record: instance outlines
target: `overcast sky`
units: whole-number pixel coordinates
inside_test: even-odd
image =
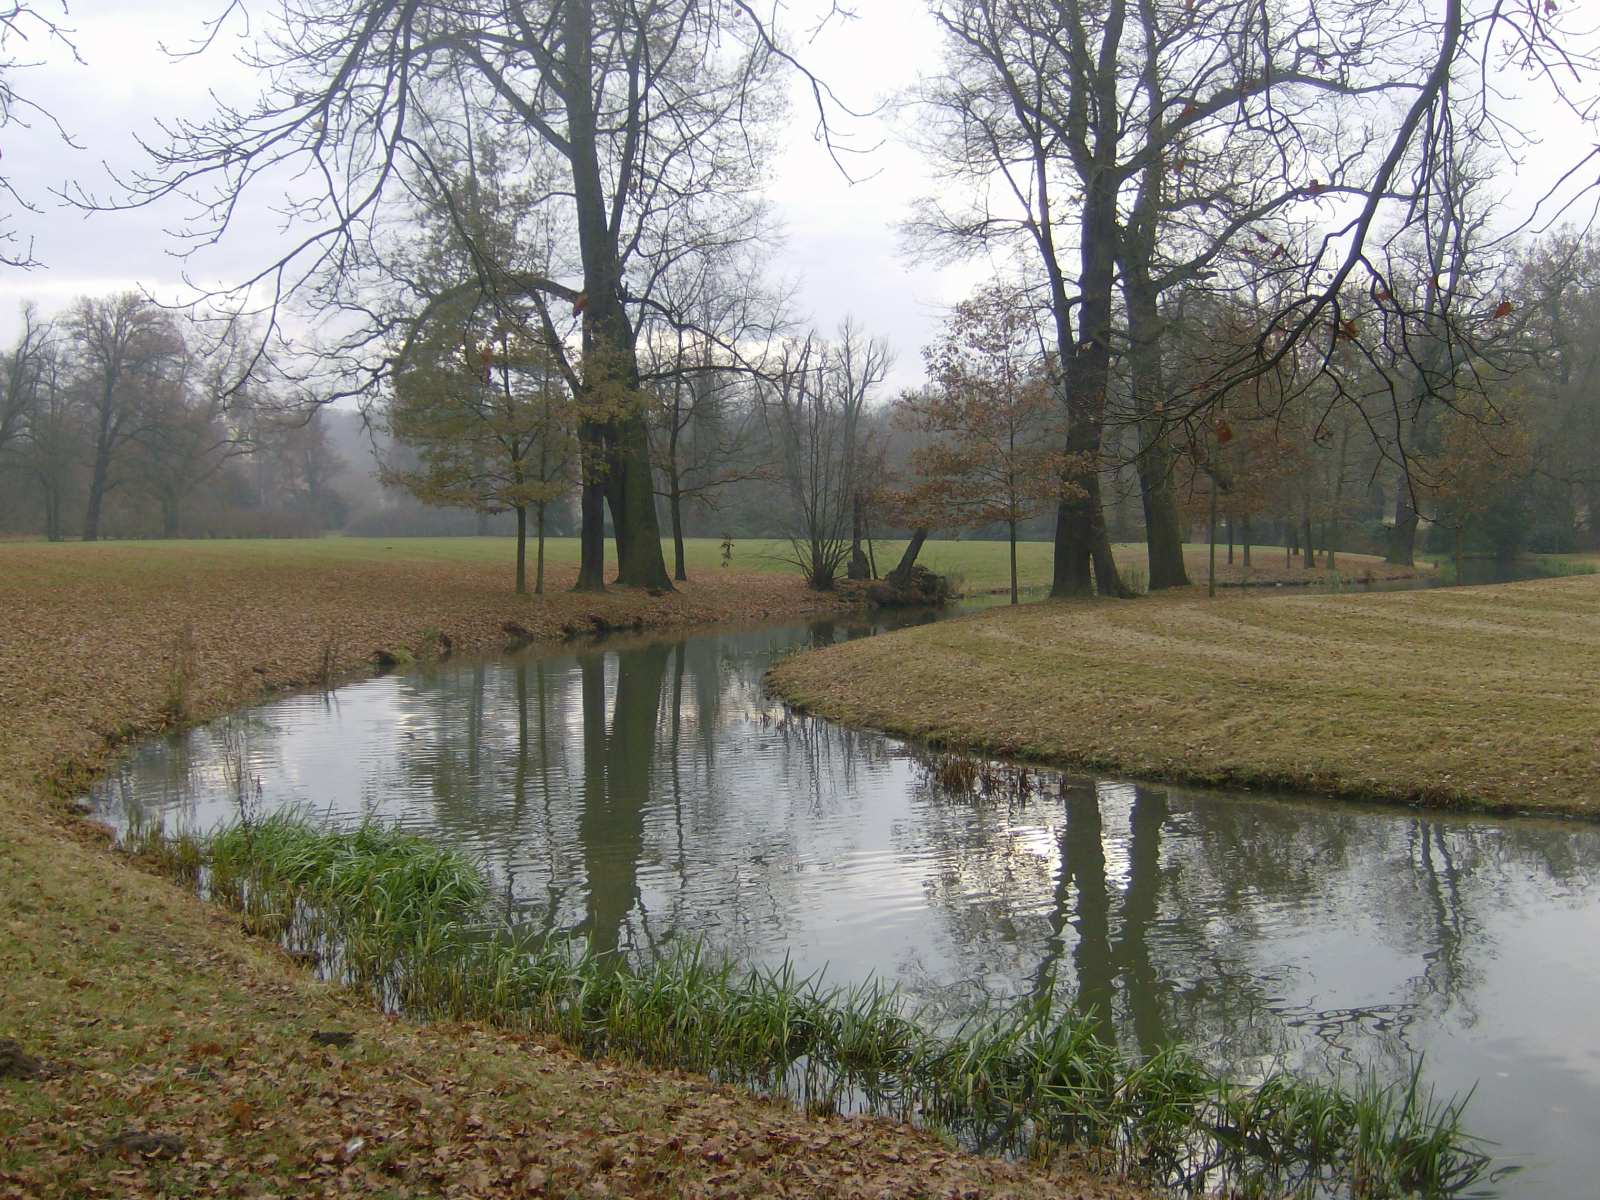
[[[17,75],[18,87],[55,114],[83,148],[65,147],[42,120],[28,130],[7,131],[3,162],[20,191],[45,211],[16,217],[15,227],[33,235],[44,268],[28,272],[0,269],[0,339],[15,331],[18,303],[29,297],[51,312],[78,296],[145,287],[163,298],[179,294],[183,269],[166,228],[180,223],[180,209],[85,215],[61,206],[48,192],[71,179],[104,196],[111,192],[107,166],[125,172],[141,163],[136,137],[159,140],[155,119],[205,112],[210,91],[241,101],[254,94],[255,78],[232,59],[233,45],[219,45],[203,56],[173,63],[160,49],[190,43],[222,4],[192,0],[98,2],[74,5],[71,20],[82,64],[54,48],[46,63]],[[788,236],[773,258],[773,275],[799,283],[799,307],[817,327],[830,332],[847,313],[891,342],[898,356],[893,386],[910,386],[922,378],[920,347],[934,336],[940,316],[982,272],[975,267],[938,270],[913,265],[901,255],[896,226],[928,183],[917,155],[894,141],[890,113],[851,125],[854,144],[878,149],[850,163],[856,183],[845,178],[813,135],[815,110],[798,80],[794,81],[793,122],[785,151],[776,165],[770,196]],[[800,50],[856,109],[871,110],[913,82],[918,64],[936,61],[939,40],[921,0],[872,0],[855,22],[831,23],[813,40],[796,4],[792,26]],[[262,263],[260,227],[189,263],[188,270],[210,280],[237,278]]]
[[[6,132],[2,161],[17,187],[45,211],[18,215],[14,225],[35,237],[37,255],[47,266],[29,273],[0,268],[0,340],[15,330],[17,303],[32,297],[48,312],[76,297],[144,286],[163,298],[178,294],[182,269],[165,228],[182,220],[176,209],[83,216],[54,202],[48,191],[72,179],[103,195],[111,189],[105,164],[125,172],[142,161],[136,136],[161,141],[155,119],[206,112],[211,92],[242,101],[255,94],[257,80],[231,58],[244,28],[236,21],[209,54],[174,63],[160,49],[192,43],[224,0],[88,0],[74,6],[70,22],[83,63],[49,46],[23,47],[17,58],[44,57],[45,64],[14,75],[17,88],[55,113],[83,148],[65,147],[44,122]],[[930,190],[924,167],[915,153],[895,140],[892,114],[854,124],[855,144],[880,148],[851,166],[861,180],[847,181],[812,135],[815,115],[802,83],[794,81],[793,125],[771,187],[771,199],[788,232],[787,243],[774,255],[773,275],[798,281],[800,308],[818,328],[831,331],[847,313],[891,342],[899,358],[892,385],[909,386],[922,378],[920,348],[933,338],[942,312],[992,270],[982,263],[938,271],[906,261],[896,230],[914,198]],[[857,20],[831,24],[809,43],[804,13],[824,0],[791,0],[790,27],[799,52],[851,105],[865,110],[893,97],[939,59],[939,38],[921,0],[863,0]],[[1551,105],[1533,105],[1526,123],[1544,134],[1549,151],[1535,151],[1524,178],[1504,177],[1505,187],[1526,197],[1594,140],[1593,129],[1557,124]],[[189,269],[208,282],[236,279],[261,265],[269,229],[259,224],[191,263]]]

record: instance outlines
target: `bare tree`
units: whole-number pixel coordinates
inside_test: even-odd
[[[1058,512],[1053,595],[1120,591],[1099,495],[1112,359],[1121,346],[1114,294],[1119,260],[1132,321],[1141,489],[1146,507],[1153,586],[1184,583],[1180,529],[1168,480],[1158,308],[1161,291],[1193,279],[1249,226],[1301,196],[1308,179],[1289,179],[1309,157],[1305,115],[1319,93],[1359,97],[1370,89],[1351,78],[1349,64],[1373,57],[1364,5],[1346,5],[1335,20],[1286,14],[1269,5],[1226,0],[1170,5],[1151,0],[945,0],[933,10],[947,37],[945,72],[922,93],[936,118],[929,147],[973,199],[965,208],[932,201],[915,228],[931,244],[959,250],[995,246],[1022,254],[1041,281],[1062,376],[1069,461],[1077,464]],[[1233,170],[1201,191],[1187,180],[1248,160],[1258,170],[1267,150],[1277,156],[1263,180]],[[1196,215],[1178,232],[1173,224],[1184,211]],[[1249,144],[1263,149],[1247,160],[1239,148]]]
[[[1590,120],[1595,103],[1600,55],[1588,28],[1579,26],[1572,7],[1536,0],[1508,4],[1495,0],[1445,0],[1440,7],[1370,6],[1371,20],[1383,20],[1389,54],[1376,54],[1366,65],[1370,86],[1385,86],[1402,101],[1393,119],[1347,182],[1351,202],[1334,210],[1302,262],[1300,286],[1283,289],[1245,349],[1217,368],[1163,415],[1168,422],[1187,423],[1201,417],[1241,384],[1305,358],[1293,368],[1334,372],[1342,343],[1351,337],[1352,304],[1386,288],[1378,241],[1426,228],[1448,200],[1439,190],[1451,177],[1441,166],[1468,145],[1481,145],[1503,161],[1518,162],[1541,139],[1518,122],[1517,97],[1500,83],[1512,71],[1542,87],[1544,101],[1581,123]],[[1556,184],[1502,220],[1502,238],[1552,221],[1592,191],[1590,167],[1600,151],[1592,146],[1578,152]],[[1441,327],[1447,340],[1473,327],[1475,321]],[[1323,186],[1313,178],[1304,189],[1313,197],[1322,196]],[[1419,362],[1424,378],[1432,372]]]
[[[0,367],[0,421],[0,455],[23,437],[30,414],[38,403],[46,362],[53,336],[53,325],[41,320],[34,305],[23,304],[21,312],[23,326],[14,345]]]
[[[186,351],[172,315],[137,293],[126,293],[106,299],[80,298],[63,322],[73,357],[76,382],[88,427],[91,450],[89,491],[82,535],[85,541],[98,540],[105,496],[122,482],[112,471],[123,450],[152,424],[164,390],[176,385]]]
[[[759,264],[752,256],[736,262],[715,249],[682,258],[660,288],[658,316],[645,331],[644,379],[654,398],[650,426],[654,459],[660,482],[657,494],[666,500],[674,545],[674,580],[685,581],[684,508],[687,503],[713,508],[723,488],[767,476],[771,470],[754,386],[771,345],[784,325],[783,300],[762,284]]]
[[[25,441],[21,449],[22,469],[35,481],[44,515],[46,537],[52,542],[64,540],[66,506],[75,486],[75,476],[82,462],[83,430],[81,415],[66,377],[64,348],[56,340],[44,344],[39,363],[38,390],[29,409]]]
[[[767,424],[779,454],[782,485],[789,499],[788,530],[792,560],[814,590],[830,590],[850,556],[855,496],[864,455],[861,442],[863,413],[873,392],[886,377],[893,359],[883,341],[865,336],[848,318],[833,344],[814,335],[782,346],[765,406]]]

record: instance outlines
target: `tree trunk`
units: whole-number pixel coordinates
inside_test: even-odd
[[[1326,536],[1327,547],[1326,556],[1328,571],[1337,570],[1336,556],[1339,546],[1343,516],[1342,500],[1351,432],[1348,422],[1342,430],[1335,483],[1332,511],[1328,532]]]
[[[682,520],[682,503],[680,483],[675,468],[671,477],[669,503],[674,545],[674,579],[679,582],[687,581],[684,538]]]
[[[870,578],[871,571],[869,562],[863,550],[865,523],[863,498],[858,490],[852,496],[852,542],[847,570],[847,578],[851,580],[865,580]]]
[[[1210,478],[1210,497],[1208,523],[1208,598],[1214,598],[1216,594],[1216,561],[1218,486],[1214,473]]]
[[[1009,542],[1010,577],[1010,605],[1017,605],[1019,601],[1017,559],[1017,522],[1013,519],[1008,522]]]
[[[1243,566],[1248,573],[1251,567],[1251,545],[1252,533],[1250,516],[1241,517],[1242,559]]]
[[[1419,516],[1412,502],[1409,472],[1403,466],[1397,489],[1394,524],[1390,532],[1388,552],[1386,556],[1386,563],[1401,566],[1415,566],[1415,543],[1419,522]]]
[[[887,581],[897,586],[904,586],[908,581],[929,531],[926,527],[922,527],[915,530],[897,566],[888,574]]]
[[[603,454],[604,472],[591,483],[610,506],[617,545],[618,584],[671,591],[661,545],[646,427],[639,399],[639,376],[634,334],[625,309],[616,233],[611,229],[598,152],[592,57],[594,34],[593,0],[571,0],[563,6],[563,98],[566,102],[573,195],[584,281],[583,388],[610,412],[621,406],[621,413],[593,423]],[[603,514],[592,498],[585,496],[579,589],[603,587]]]
[[[62,506],[59,494],[53,487],[45,487],[44,492],[44,500],[47,540],[51,542],[59,542],[63,540],[61,510]]]
[[[616,582],[620,585],[667,591],[673,590],[665,563],[655,504],[655,491],[648,451],[648,435],[641,413],[635,412],[622,419],[618,426],[617,449],[607,491],[617,543],[618,572]]]
[[[1184,587],[1189,585],[1183,551],[1183,525],[1170,475],[1171,454],[1163,444],[1155,443],[1140,458],[1141,497],[1144,508],[1150,590]]]
[[[1064,295],[1054,298],[1058,350],[1065,373],[1065,400],[1069,424],[1066,447],[1071,463],[1065,480],[1076,492],[1058,503],[1051,596],[1091,595],[1097,588],[1104,595],[1127,596],[1119,580],[1105,526],[1099,475],[1105,403],[1109,375],[1112,302],[1117,234],[1117,188],[1112,172],[1097,173],[1087,190],[1082,210],[1080,292],[1078,335],[1074,340]],[[1114,136],[1106,149],[1114,154]]]
[[[580,501],[580,567],[574,590],[582,592],[601,592],[605,590],[604,564],[605,558],[605,535],[604,520],[606,496],[601,448],[591,423],[585,422],[580,430],[580,450],[582,478]]]
[[[107,486],[109,467],[109,449],[102,445],[97,451],[94,462],[82,536],[82,541],[93,542],[99,539],[102,508]]]
[[[546,512],[546,503],[541,501],[536,505],[537,553],[535,594],[544,595],[545,571]]]
[[[526,594],[526,551],[527,529],[527,509],[525,505],[517,505],[515,509],[517,522],[516,547],[515,592],[519,595]]]
[[[1161,353],[1166,329],[1159,306],[1160,294],[1152,278],[1164,171],[1159,158],[1145,167],[1136,200],[1121,239],[1123,290],[1128,315],[1129,359],[1139,451],[1137,465],[1146,531],[1149,591],[1189,585],[1183,553],[1183,527],[1172,479],[1172,460],[1162,414],[1167,395]]]
[[[1229,515],[1226,520],[1228,538],[1227,551],[1227,562],[1230,566],[1234,564],[1235,556],[1235,523],[1233,515]]]
[[[1314,569],[1316,564],[1313,537],[1313,526],[1308,501],[1305,509],[1302,514],[1302,527],[1301,532],[1303,563],[1303,568],[1309,570]]]

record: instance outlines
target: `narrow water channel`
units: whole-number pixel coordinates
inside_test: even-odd
[[[142,745],[97,791],[103,809],[204,829],[235,815],[238,788],[226,761],[241,749],[262,808],[298,806],[341,824],[372,816],[464,847],[488,864],[518,918],[544,930],[581,932],[597,947],[648,956],[685,937],[744,962],[791,962],[836,982],[891,978],[935,1020],[957,1019],[978,1003],[1028,994],[1050,979],[1104,1016],[1104,1031],[1132,1053],[1180,1039],[1244,1077],[1280,1061],[1312,1071],[1400,1073],[1417,1052],[1441,1094],[1476,1087],[1466,1124],[1522,1170],[1502,1186],[1503,1195],[1555,1199],[1595,1195],[1600,1177],[1600,1019],[1600,828],[1551,822],[1495,821],[996,769],[987,797],[942,788],[931,756],[901,741],[794,714],[764,693],[761,676],[775,655],[882,631],[882,624],[848,619],[803,626],[715,631],[677,640],[623,639],[559,653],[437,664],[316,695],[289,696],[217,724]]]

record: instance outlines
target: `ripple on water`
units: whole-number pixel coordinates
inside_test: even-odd
[[[1396,1073],[1414,1052],[1426,1052],[1429,1078],[1444,1092],[1477,1086],[1468,1123],[1512,1159],[1537,1166],[1516,1180],[1515,1195],[1556,1198],[1586,1194],[1600,1167],[1592,1115],[1600,1110],[1600,1025],[1591,1015],[1600,980],[1600,829],[1530,822],[1496,822],[1092,781],[1061,781],[1039,772],[1027,798],[952,796],[935,784],[914,747],[785,712],[762,696],[760,678],[772,652],[836,635],[793,627],[484,663],[450,662],[317,695],[288,696],[231,721],[142,745],[96,793],[109,810],[136,806],[203,830],[236,812],[238,790],[226,761],[241,751],[264,808],[301,807],[345,823],[373,815],[451,842],[481,858],[524,921],[644,954],[692,937],[745,963],[785,962],[841,983],[889,977],[934,1016],[956,1019],[973,1004],[1028,994],[1054,978],[1060,992],[1106,1012],[1130,1049],[1178,1038],[1247,1074],[1275,1061]]]

